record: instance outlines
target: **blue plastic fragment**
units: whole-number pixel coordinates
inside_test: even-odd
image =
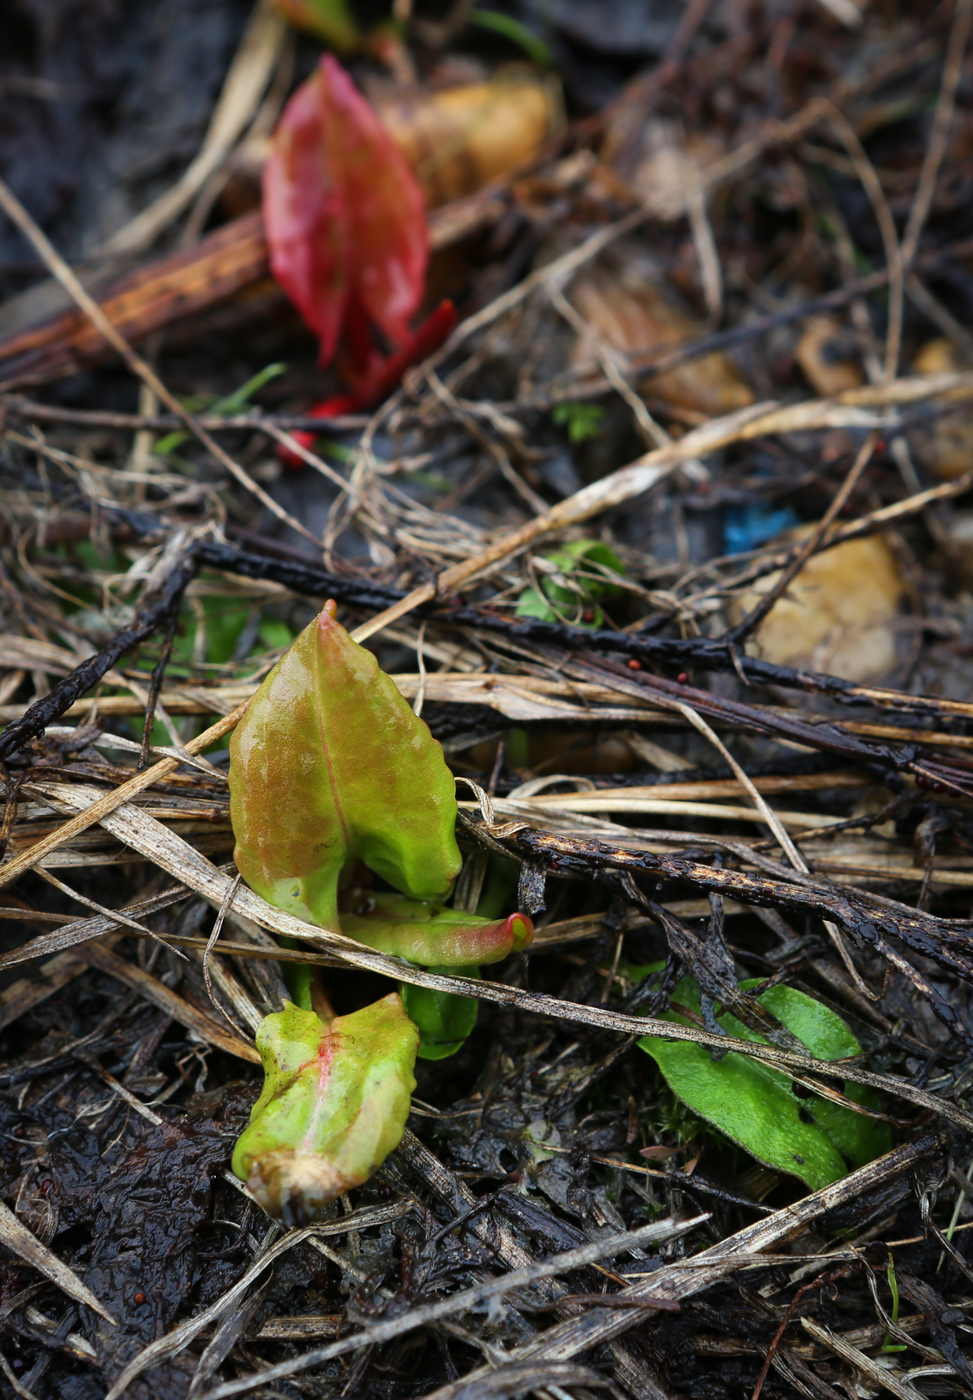
[[[760,503],[741,506],[727,507],[724,516],[724,552],[728,555],[743,553],[753,550],[766,543],[778,535],[799,525],[801,520],[791,507],[776,507]]]

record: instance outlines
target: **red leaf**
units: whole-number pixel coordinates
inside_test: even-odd
[[[421,303],[428,255],[428,237],[422,192],[403,155],[336,59],[326,54],[317,69],[288,102],[277,128],[263,176],[263,207],[273,274],[320,340],[320,364],[329,363],[353,304],[397,346],[409,339],[409,321]]]
[[[309,410],[309,416],[326,419],[368,408],[382,399],[398,384],[407,369],[422,362],[440,348],[456,326],[458,318],[452,301],[445,299],[421,324],[401,351],[387,358],[375,357],[365,377],[357,381],[355,392],[335,396],[320,402]],[[285,446],[279,446],[276,453],[283,465],[290,470],[302,470],[305,464],[302,458]],[[315,439],[314,432],[298,430],[291,435],[305,448],[312,449]]]
[[[291,98],[279,123],[263,176],[263,211],[274,276],[320,339],[320,362],[326,363],[333,354],[345,315],[350,276],[347,202],[344,188],[326,142],[326,105],[323,93],[323,75],[320,69]]]
[[[407,369],[422,362],[439,349],[457,325],[458,317],[452,301],[445,298],[422,323],[398,352],[388,357],[374,357],[360,376],[345,373],[352,388],[357,407],[362,408],[370,407],[388,395],[399,383]]]

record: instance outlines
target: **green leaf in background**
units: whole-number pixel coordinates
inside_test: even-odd
[[[280,650],[291,645],[296,635],[287,624],[280,620],[273,618],[263,618],[259,624],[258,633],[259,639],[268,650]]]
[[[619,558],[609,546],[597,540],[583,539],[568,544],[541,559],[553,571],[541,574],[539,587],[526,588],[521,595],[516,608],[516,616],[534,617],[548,621],[570,621],[577,624],[598,627],[604,623],[604,616],[594,600],[617,596],[622,590],[600,571],[607,570],[624,575],[624,568]],[[583,615],[590,611],[590,619]]]
[[[331,47],[340,52],[350,52],[359,46],[361,35],[345,0],[274,0],[275,6],[291,24],[316,35]]]
[[[445,896],[462,864],[454,833],[457,811],[454,780],[439,745],[370,652],[356,644],[335,618],[335,604],[327,603],[318,618],[304,630],[262,683],[231,738],[229,779],[236,862],[248,885],[274,905],[322,927],[338,928],[337,893],[342,872],[357,859],[395,888],[423,900]]]
[[[211,596],[202,598],[203,624],[205,631],[205,662],[211,665],[226,665],[234,656],[238,642],[252,616],[253,605],[250,601],[218,596]],[[189,624],[183,636],[177,638],[173,648],[173,660],[189,665],[192,661],[198,624],[195,612],[190,611],[188,615]]]
[[[420,1037],[418,1056],[423,1059],[436,1060],[449,1057],[458,1051],[474,1028],[478,1012],[478,999],[403,983],[402,995],[407,1013],[419,1029]],[[433,971],[475,977],[479,976],[478,966],[442,967],[429,969]]]
[[[598,405],[572,401],[567,401],[555,405],[552,411],[553,422],[566,430],[570,443],[576,446],[601,435],[604,409]]]
[[[638,1044],[656,1061],[670,1089],[697,1114],[766,1165],[798,1177],[815,1191],[890,1150],[890,1126],[819,1096],[799,1097],[787,1076],[759,1064],[749,1057],[734,1051],[715,1061],[707,1047],[687,1042],[668,1042],[657,1036],[645,1036]],[[779,985],[759,995],[758,1001],[818,1059],[840,1060],[861,1054],[861,1046],[843,1020],[823,1004],[795,989]],[[671,1002],[698,1011],[700,1004],[699,986],[686,976],[675,987]],[[729,1035],[761,1044],[768,1043],[727,1012],[716,1019]],[[874,1111],[880,1108],[878,1096],[867,1087],[845,1083],[844,1096]],[[673,1010],[665,1018],[685,1026],[691,1023]],[[761,985],[759,978],[741,982],[742,991]],[[635,976],[650,969],[631,969]]]
[[[497,920],[388,892],[353,890],[341,895],[341,932],[376,951],[421,965],[457,968],[473,964],[494,963],[529,946],[533,936],[531,919],[519,912]]]
[[[265,1075],[264,1087],[233,1153],[232,1168],[268,1213],[291,1227],[308,1223],[326,1202],[367,1180],[402,1138],[415,1082],[413,1072],[419,1037],[396,992],[370,1006],[325,1023],[312,1011],[287,1004],[284,1011],[266,1017],[257,1032],[257,1040]]]
[[[532,617],[547,621],[560,621],[561,619],[549,602],[537,588],[528,587],[521,594],[516,607],[516,615],[520,617]]]
[[[543,41],[535,36],[524,24],[510,16],[495,10],[475,9],[468,14],[468,22],[481,28],[499,34],[523,50],[531,61],[543,68],[553,68],[553,59],[549,48]]]
[[[208,404],[204,397],[185,401],[185,406],[194,412],[204,410],[208,415],[228,417],[241,413],[248,405],[250,398],[271,380],[285,373],[287,366],[281,362],[267,366],[249,379],[245,384],[229,395]],[[168,456],[189,439],[189,432],[176,430],[154,441],[152,455],[159,457]]]

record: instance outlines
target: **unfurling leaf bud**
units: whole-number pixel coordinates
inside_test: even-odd
[[[515,913],[504,919],[492,920],[459,910],[389,892],[378,892],[353,888],[342,895],[341,929],[346,935],[377,951],[421,965],[453,969],[501,961],[512,952],[525,950],[533,939],[533,924],[526,915]]]

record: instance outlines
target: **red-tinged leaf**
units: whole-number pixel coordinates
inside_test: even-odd
[[[320,341],[320,363],[327,364],[334,353],[345,316],[352,272],[350,264],[350,229],[344,185],[339,166],[331,153],[329,116],[320,69],[291,98],[278,125],[263,173],[263,212],[273,274]]]
[[[377,344],[363,303],[357,295],[352,294],[348,301],[342,339],[336,366],[342,378],[354,389],[360,381],[367,379],[383,361],[383,355]]]
[[[369,408],[385,397],[397,386],[408,369],[421,363],[438,350],[456,327],[458,318],[453,302],[448,299],[442,301],[412,334],[401,350],[388,357],[374,359],[361,377],[345,374],[353,390],[358,408]]]
[[[428,234],[424,195],[406,159],[366,100],[362,97],[341,65],[330,55],[323,58],[321,72],[326,75],[333,136],[341,151],[356,273],[352,288],[367,315],[397,346],[408,339],[410,319],[418,309],[423,296],[428,255]]]
[[[400,995],[394,993],[360,1011],[323,1023],[314,1012],[287,1003],[283,1012],[266,1016],[256,1035],[265,1075],[264,1087],[233,1153],[232,1170],[246,1183],[265,1210],[291,1227],[308,1223],[324,1204],[351,1188],[363,1183],[400,1142],[409,1111],[419,1031],[406,1015]]]
[[[273,273],[320,340],[320,364],[330,362],[352,301],[397,346],[408,339],[409,322],[421,303],[428,255],[428,237],[422,191],[402,154],[338,61],[326,54],[318,68],[290,100],[277,127],[263,177],[263,206]]]
[[[422,900],[446,894],[462,863],[454,835],[456,808],[454,781],[438,743],[370,653],[356,644],[336,620],[333,601],[295,641],[258,689],[231,740],[230,793],[236,864],[251,887],[274,905],[323,927],[338,928],[337,890],[344,869],[358,859],[391,885]]]
[[[498,962],[512,952],[527,949],[533,937],[533,924],[526,915],[515,913],[504,919],[492,920],[458,910],[388,892],[350,890],[342,896],[341,932],[377,951],[421,965],[456,968]]]
[[[432,312],[412,335],[403,350],[374,364],[368,378],[358,382],[356,392],[334,396],[315,405],[309,412],[309,416],[325,419],[369,408],[381,400],[396,387],[406,370],[426,359],[442,346],[457,324],[458,318],[453,302],[446,299]],[[299,455],[283,445],[277,448],[279,460],[288,470],[302,470],[306,464]],[[314,433],[299,430],[291,435],[305,448],[313,447]]]

